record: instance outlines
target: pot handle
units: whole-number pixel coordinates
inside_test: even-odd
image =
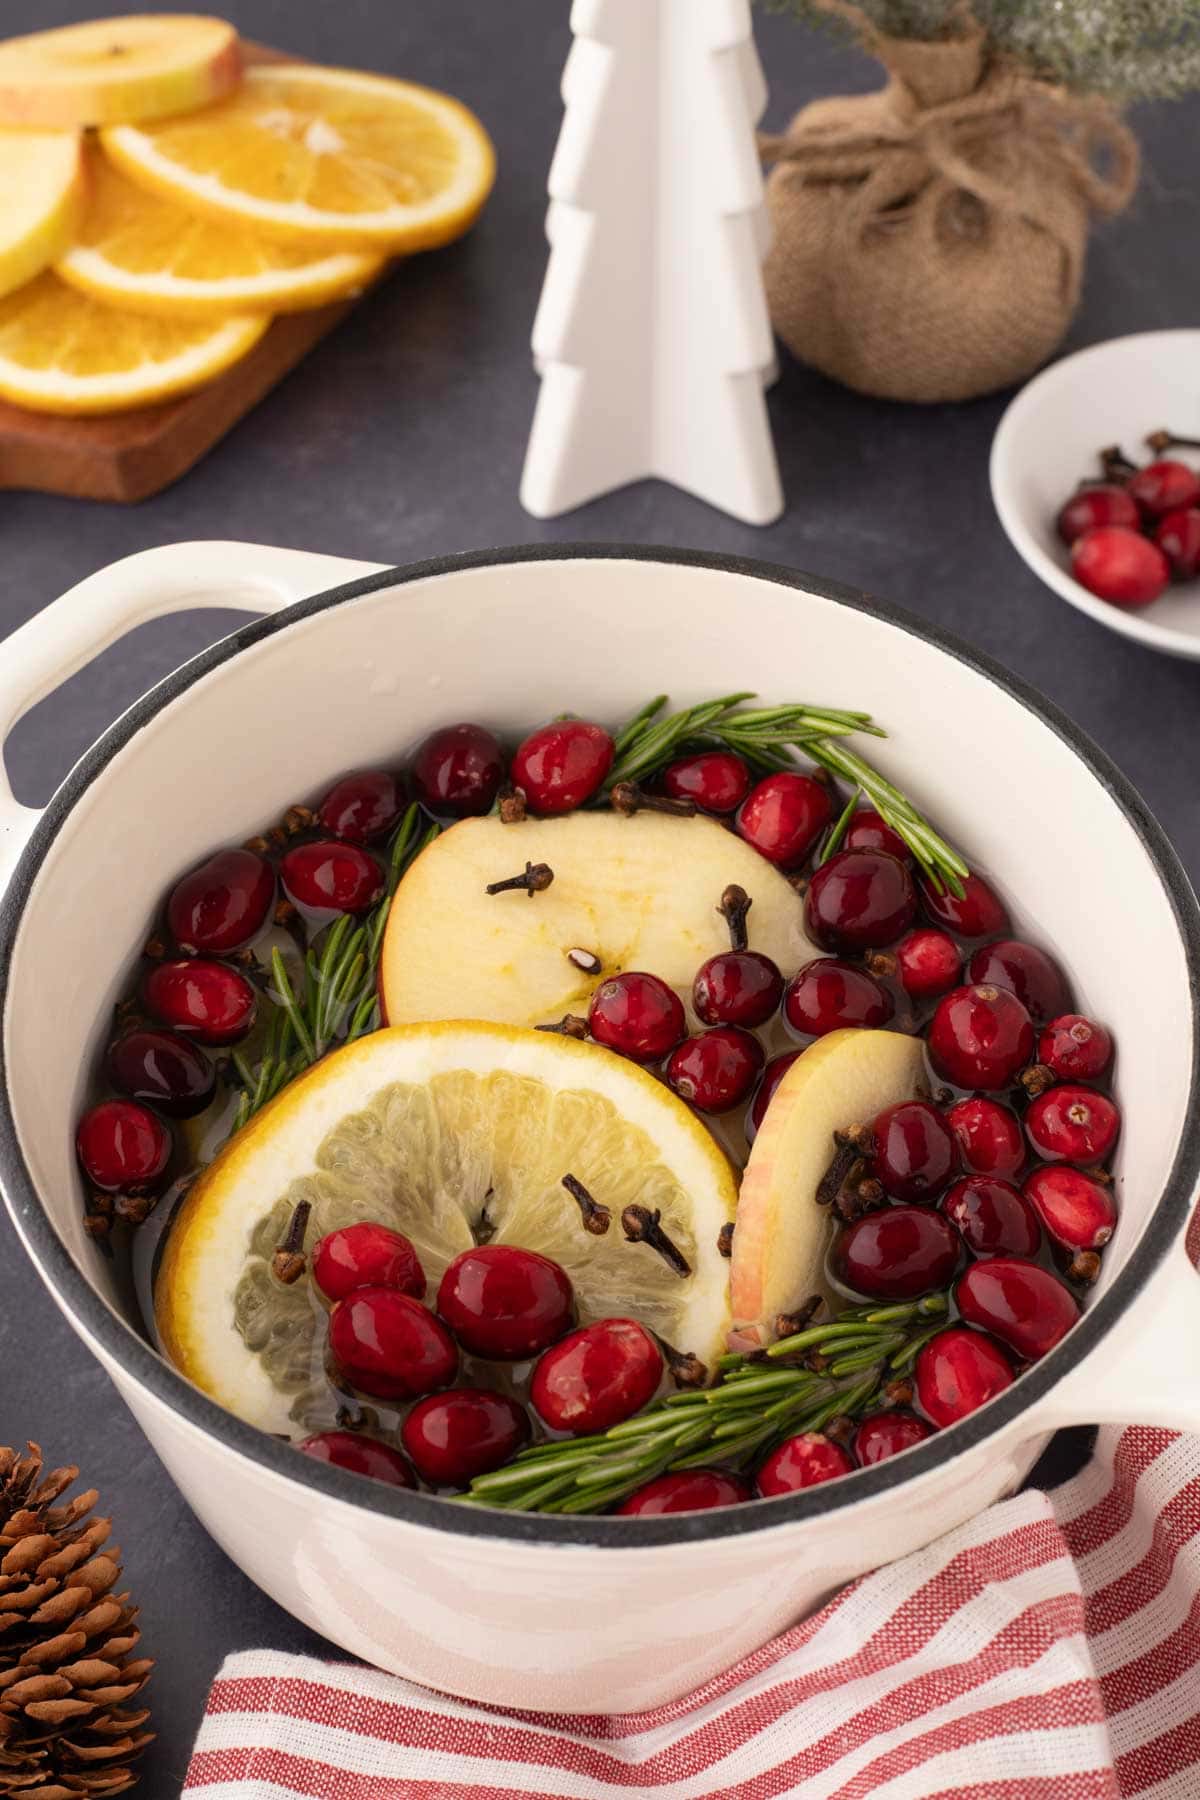
[[[381,570],[387,566],[265,545],[213,541],[158,546],[127,557],[86,578],[12,633],[0,649],[0,751],[14,725],[32,706],[136,626],[169,613],[223,606],[256,613],[275,613],[305,597]],[[15,801],[0,757],[0,892],[41,814]]]

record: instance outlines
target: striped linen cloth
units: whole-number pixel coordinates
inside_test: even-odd
[[[1106,1427],[1084,1472],[1049,1494],[1031,1490],[998,1505],[933,1545],[853,1584],[818,1613],[682,1700],[643,1713],[614,1717],[508,1712],[454,1700],[361,1666],[257,1651],[231,1656],[214,1684],[184,1791],[203,1800],[551,1800],[969,1800],[1197,1800],[1200,1795],[1200,1438],[1155,1429]]]

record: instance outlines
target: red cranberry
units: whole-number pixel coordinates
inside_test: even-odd
[[[337,1302],[353,1291],[366,1287],[389,1287],[420,1300],[426,1293],[426,1278],[415,1249],[408,1238],[380,1223],[361,1221],[326,1234],[315,1243],[311,1256],[311,1273],[318,1288],[328,1301]]]
[[[769,861],[781,868],[793,868],[802,863],[821,833],[831,821],[833,810],[831,798],[825,785],[800,772],[780,771],[764,777],[752,789],[743,804],[737,818],[737,828],[741,836]]]
[[[387,834],[397,822],[403,808],[402,786],[393,775],[384,771],[372,770],[353,773],[344,777],[331,788],[320,804],[318,817],[321,828],[332,836],[361,845],[371,842]]]
[[[474,724],[462,723],[438,729],[424,740],[414,755],[411,772],[416,797],[434,815],[456,818],[484,815],[490,811],[504,776],[504,763],[499,743],[491,732]]]
[[[1055,961],[1045,952],[1035,946],[1015,940],[999,940],[975,951],[967,965],[967,980],[974,985],[992,985],[1010,990],[1022,1001],[1034,1022],[1038,1023],[1065,1011],[1070,1003],[1070,992],[1065,978]]]
[[[1092,1081],[1104,1073],[1112,1059],[1113,1045],[1111,1035],[1104,1026],[1082,1015],[1065,1013],[1045,1026],[1039,1035],[1037,1047],[1037,1058],[1062,1080]]]
[[[846,1450],[819,1432],[805,1432],[787,1439],[770,1454],[759,1468],[756,1479],[757,1492],[764,1498],[809,1488],[852,1472],[855,1464]]]
[[[1109,1098],[1089,1088],[1073,1084],[1061,1084],[1047,1090],[1031,1103],[1025,1117],[1026,1133],[1035,1150],[1044,1160],[1094,1164],[1103,1162],[1112,1150],[1120,1130],[1120,1115],[1117,1107]]]
[[[1167,513],[1158,524],[1154,533],[1155,542],[1167,557],[1173,578],[1178,581],[1190,581],[1200,572],[1200,507],[1194,505]]]
[[[408,1461],[398,1451],[376,1439],[348,1430],[331,1430],[313,1435],[297,1443],[295,1447],[315,1460],[403,1489],[416,1489],[417,1483]]]
[[[853,1449],[857,1462],[864,1467],[883,1461],[927,1439],[931,1434],[929,1425],[912,1413],[900,1409],[871,1414],[858,1425],[853,1440]]]
[[[169,1130],[151,1111],[130,1101],[109,1099],[87,1110],[78,1124],[76,1142],[79,1159],[89,1180],[95,1187],[108,1192],[152,1193],[166,1169],[173,1149]]]
[[[748,950],[718,953],[703,964],[696,976],[693,989],[693,1003],[697,1016],[707,1024],[725,1024],[752,1027],[764,1024],[778,1009],[783,991],[783,977],[774,962],[763,954]]]
[[[947,1119],[958,1141],[961,1159],[965,1167],[975,1173],[1004,1177],[1014,1175],[1026,1162],[1026,1149],[1020,1123],[1011,1109],[991,1099],[973,1097],[957,1102],[948,1112]]]
[[[663,1475],[644,1485],[615,1510],[618,1516],[658,1516],[724,1507],[750,1500],[753,1494],[747,1484],[739,1477],[716,1470],[697,1469]]]
[[[180,1032],[208,1045],[226,1045],[244,1038],[254,1024],[256,1008],[255,990],[242,974],[223,963],[207,959],[193,958],[160,963],[151,970],[142,986],[146,1007],[156,1018]]]
[[[736,1026],[717,1026],[688,1039],[671,1054],[666,1071],[669,1084],[678,1095],[701,1112],[716,1114],[727,1112],[745,1101],[763,1068],[764,1054],[758,1040],[748,1032]]]
[[[942,1209],[958,1230],[969,1250],[977,1256],[1013,1255],[1023,1257],[1035,1257],[1041,1247],[1041,1232],[1037,1218],[1029,1203],[1016,1188],[1006,1181],[994,1177],[975,1175],[956,1182],[942,1201]]]
[[[984,1335],[959,1325],[943,1330],[925,1344],[915,1360],[914,1376],[917,1400],[923,1412],[936,1428],[947,1427],[974,1411],[1012,1384],[1013,1369],[1000,1347]]]
[[[642,1410],[654,1396],[661,1381],[664,1363],[658,1344],[642,1324],[627,1318],[608,1318],[571,1333],[542,1356],[535,1369],[531,1387],[532,1404],[549,1429],[579,1435],[601,1432]]]
[[[939,996],[960,983],[961,954],[955,942],[943,931],[933,928],[917,928],[903,938],[895,949],[898,977],[907,994],[915,1000]]]
[[[329,1348],[336,1370],[349,1385],[373,1397],[396,1401],[413,1399],[451,1384],[458,1369],[458,1351],[446,1327],[415,1299],[388,1286],[357,1288],[334,1306],[329,1318]]]
[[[826,949],[855,952],[892,943],[906,931],[916,912],[915,890],[907,867],[896,858],[881,851],[851,849],[838,852],[814,873],[805,898],[805,917],[810,935]]]
[[[704,811],[720,815],[733,813],[746,797],[750,786],[750,772],[745,762],[733,752],[711,751],[684,758],[668,766],[663,775],[664,792],[672,798],[691,800]]]
[[[767,1065],[755,1096],[747,1122],[747,1135],[751,1142],[760,1128],[774,1094],[787,1071],[803,1052],[793,1051],[774,1058]]]
[[[567,720],[550,723],[528,736],[516,750],[511,769],[511,780],[524,791],[530,811],[545,817],[576,811],[599,790],[614,762],[615,749],[612,737],[599,725],[579,720]]]
[[[956,1287],[954,1300],[963,1319],[990,1332],[1024,1360],[1037,1360],[1057,1344],[1078,1318],[1080,1309],[1072,1294],[1054,1274],[1032,1262],[1013,1257],[996,1258],[971,1264]]]
[[[461,1388],[422,1399],[409,1413],[401,1429],[401,1441],[421,1477],[433,1487],[465,1487],[476,1477],[502,1466],[527,1444],[532,1433],[525,1409],[507,1395],[489,1389]]]
[[[970,874],[962,879],[963,895],[955,896],[947,887],[939,891],[929,880],[922,880],[920,887],[922,903],[926,912],[935,923],[962,937],[970,939],[994,936],[1007,930],[1010,921],[1004,905],[984,880],[978,875]]]
[[[959,1264],[961,1244],[956,1232],[942,1214],[924,1207],[895,1205],[865,1215],[843,1232],[835,1248],[835,1261],[842,1280],[856,1292],[873,1298],[910,1299],[946,1286]]]
[[[1072,571],[1076,579],[1093,594],[1115,604],[1136,607],[1146,605],[1157,599],[1166,588],[1170,578],[1170,565],[1162,549],[1136,531],[1118,527],[1100,527],[1085,533],[1072,547]]]
[[[1079,1170],[1061,1165],[1036,1167],[1024,1182],[1024,1194],[1048,1233],[1059,1244],[1071,1250],[1097,1250],[1111,1239],[1118,1216],[1111,1188]]]
[[[675,992],[656,975],[629,970],[603,982],[592,996],[588,1016],[590,1033],[596,1041],[642,1064],[661,1060],[683,1039],[687,1028],[684,1007]]]
[[[926,1101],[908,1101],[889,1107],[875,1119],[872,1129],[877,1144],[871,1171],[892,1198],[915,1203],[935,1197],[951,1179],[958,1165],[957,1141],[940,1112]]]
[[[930,1027],[928,1045],[933,1066],[940,1075],[961,1088],[995,1090],[1010,1086],[1034,1052],[1035,1034],[1027,1009],[1009,989],[988,985],[959,987],[939,1002]]]
[[[368,910],[383,891],[383,874],[376,860],[356,845],[332,840],[326,840],[296,846],[285,854],[280,865],[281,878],[288,896],[298,905],[314,910],[357,914]]]
[[[1200,500],[1200,479],[1192,468],[1178,459],[1164,458],[1155,461],[1137,471],[1127,483],[1127,491],[1145,514],[1152,518],[1160,517],[1177,509],[1195,506]]]
[[[274,898],[275,882],[271,866],[253,851],[230,848],[216,853],[176,884],[167,903],[167,923],[179,948],[192,953],[226,953],[245,946],[258,935],[266,922]]]
[[[115,1041],[108,1052],[108,1065],[113,1084],[137,1100],[153,1104],[171,1116],[185,1118],[201,1113],[210,1104],[215,1084],[214,1069],[201,1050],[185,1038],[166,1031],[137,1030]]]
[[[572,1322],[573,1290],[569,1278],[556,1263],[537,1253],[510,1246],[492,1244],[464,1251],[450,1263],[439,1286],[436,1310],[470,1354],[497,1360],[523,1360],[537,1355],[563,1336]]]
[[[911,853],[905,842],[874,809],[860,809],[853,815],[841,845],[846,849],[880,850],[907,864],[911,864]]]
[[[831,957],[817,958],[799,970],[788,985],[784,997],[784,1014],[793,1030],[807,1035],[820,1036],[844,1027],[880,1027],[891,1018],[893,1009],[891,1000],[885,989],[871,976],[858,967]]]
[[[1098,526],[1119,526],[1137,530],[1140,525],[1140,514],[1136,503],[1124,487],[1102,483],[1081,488],[1062,508],[1057,518],[1057,529],[1063,541],[1070,546],[1085,532]]]

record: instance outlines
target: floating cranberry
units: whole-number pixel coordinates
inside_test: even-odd
[[[919,1206],[895,1205],[865,1215],[843,1232],[835,1248],[835,1261],[840,1278],[856,1292],[872,1298],[910,1299],[947,1286],[959,1263],[961,1246],[957,1233],[941,1213]]]
[[[1168,513],[1158,524],[1154,534],[1155,542],[1167,557],[1175,581],[1191,581],[1200,571],[1200,508],[1194,505]]]
[[[889,1107],[875,1119],[872,1129],[876,1145],[871,1171],[892,1198],[913,1203],[931,1199],[941,1192],[956,1171],[958,1162],[957,1141],[941,1113],[927,1102],[913,1100]]]
[[[654,1396],[662,1378],[664,1363],[658,1344],[640,1323],[628,1318],[609,1318],[575,1331],[548,1350],[537,1363],[531,1386],[531,1402],[549,1429],[579,1435],[604,1431],[641,1410]]]
[[[316,1460],[399,1488],[416,1489],[417,1482],[409,1463],[397,1450],[378,1440],[359,1433],[345,1430],[331,1430],[313,1435],[297,1443],[295,1448]]]
[[[915,1360],[914,1376],[917,1400],[923,1412],[936,1427],[945,1427],[968,1415],[1012,1384],[1013,1369],[1000,1347],[983,1334],[959,1325],[943,1330],[925,1344]]]
[[[667,1063],[666,1073],[669,1084],[678,1095],[701,1112],[712,1114],[724,1113],[741,1104],[748,1096],[763,1068],[764,1054],[758,1041],[753,1035],[737,1026],[717,1026],[685,1040],[672,1054]]]
[[[436,1487],[465,1487],[476,1477],[504,1465],[528,1443],[532,1431],[526,1410],[509,1396],[489,1389],[460,1388],[423,1399],[410,1411],[401,1429],[401,1442],[423,1480]]]
[[[852,1472],[855,1464],[846,1450],[819,1432],[805,1432],[787,1439],[768,1456],[756,1473],[757,1492],[765,1498],[809,1488]]]
[[[1113,1052],[1113,1042],[1110,1034],[1104,1026],[1082,1015],[1065,1013],[1045,1026],[1039,1035],[1037,1047],[1037,1059],[1062,1080],[1089,1081],[1101,1076],[1109,1065]]]
[[[1020,1124],[1012,1110],[996,1101],[980,1097],[973,1097],[957,1102],[947,1113],[947,1119],[958,1141],[961,1159],[966,1168],[976,1173],[1005,1177],[1015,1174],[1026,1162],[1026,1147]]]
[[[825,785],[799,772],[781,771],[763,777],[750,792],[737,816],[737,828],[741,836],[769,861],[781,868],[794,868],[802,862],[832,818],[832,801]]]
[[[751,779],[747,764],[733,752],[711,751],[684,758],[668,766],[663,775],[664,792],[672,798],[690,800],[704,811],[724,816],[737,810],[749,791]]]
[[[281,861],[280,872],[285,891],[296,904],[313,910],[357,914],[367,911],[383,891],[383,873],[375,859],[356,845],[333,840],[324,840],[297,846],[287,852]]]
[[[326,1234],[317,1241],[311,1253],[311,1272],[317,1287],[328,1301],[337,1302],[353,1291],[366,1287],[388,1287],[420,1300],[426,1293],[426,1278],[415,1249],[405,1236],[380,1223],[361,1221]]]
[[[573,1290],[569,1278],[556,1263],[537,1253],[510,1246],[491,1244],[464,1251],[450,1263],[440,1282],[436,1310],[470,1354],[497,1360],[523,1360],[537,1355],[561,1338],[570,1327],[573,1311]]]
[[[92,1185],[107,1192],[122,1191],[133,1194],[153,1192],[167,1168],[172,1152],[171,1133],[159,1118],[143,1106],[126,1100],[106,1100],[87,1110],[78,1124],[76,1139],[78,1157]]]
[[[492,733],[475,724],[461,723],[436,730],[422,742],[414,755],[411,772],[416,797],[434,815],[456,818],[484,815],[490,811],[504,776],[504,763],[499,743]]]
[[[182,1033],[210,1045],[226,1045],[244,1038],[254,1024],[256,1005],[255,990],[241,973],[220,962],[197,957],[160,963],[153,967],[142,986],[147,1009],[159,1020]]]
[[[1003,903],[983,879],[975,874],[969,874],[962,880],[963,894],[958,897],[945,887],[939,890],[927,878],[920,883],[921,900],[926,912],[935,923],[962,937],[970,939],[994,936],[1008,930],[1009,918]]]
[[[1037,1360],[1057,1344],[1079,1317],[1079,1305],[1065,1285],[1052,1273],[1037,1264],[1013,1257],[999,1257],[970,1264],[954,1292],[960,1316],[992,1334],[1024,1360]]]
[[[601,726],[580,720],[564,720],[551,723],[530,734],[517,749],[511,766],[511,779],[524,793],[530,810],[538,815],[553,816],[577,810],[599,790],[612,766],[615,754],[614,740]]]
[[[854,952],[894,943],[911,925],[916,909],[916,895],[908,868],[895,857],[882,851],[849,849],[838,852],[814,873],[805,898],[805,918],[810,935],[826,949]]]
[[[1115,1144],[1120,1128],[1120,1115],[1116,1106],[1109,1098],[1087,1087],[1066,1083],[1048,1089],[1031,1103],[1025,1117],[1026,1133],[1035,1150],[1044,1160],[1096,1164],[1105,1160]]]
[[[1191,467],[1178,459],[1164,458],[1155,461],[1138,470],[1128,481],[1127,490],[1145,515],[1151,518],[1160,517],[1177,509],[1193,507],[1200,501],[1200,478]]]
[[[857,1426],[852,1445],[857,1464],[866,1467],[885,1460],[927,1439],[931,1434],[929,1425],[912,1413],[902,1410],[890,1410],[869,1415]]]
[[[1140,514],[1136,503],[1125,488],[1114,484],[1099,483],[1081,488],[1062,508],[1057,518],[1057,529],[1063,541],[1069,546],[1086,531],[1099,526],[1121,526],[1136,530],[1140,524]]]
[[[696,976],[693,989],[693,1003],[697,1016],[707,1024],[725,1024],[752,1027],[764,1024],[778,1010],[784,987],[783,978],[775,963],[763,954],[747,950],[718,953],[703,964]]]
[[[941,1202],[942,1209],[958,1230],[969,1250],[976,1256],[1035,1256],[1041,1247],[1041,1232],[1037,1218],[1027,1199],[1011,1184],[996,1177],[973,1175],[955,1183]]]
[[[590,1033],[596,1041],[642,1064],[661,1060],[685,1037],[686,1019],[683,1005],[674,991],[656,975],[629,970],[605,981],[593,994],[588,1017]]]
[[[354,1290],[334,1306],[329,1318],[329,1348],[336,1370],[349,1385],[375,1398],[398,1401],[413,1399],[451,1384],[458,1369],[458,1350],[444,1324],[412,1297],[390,1287],[375,1286]]]
[[[996,1090],[1010,1086],[1033,1053],[1036,1036],[1027,1009],[1009,989],[987,985],[959,987],[939,1002],[929,1030],[928,1048],[935,1071],[960,1088]]]
[[[774,1058],[767,1064],[749,1113],[747,1135],[751,1141],[761,1127],[772,1098],[787,1071],[803,1052],[793,1051]]]
[[[1093,594],[1115,604],[1134,607],[1147,605],[1159,597],[1169,584],[1170,566],[1162,548],[1136,531],[1118,527],[1100,527],[1086,533],[1071,547],[1072,571],[1076,579]]]
[[[656,1516],[705,1510],[739,1504],[754,1497],[748,1485],[738,1477],[718,1470],[698,1469],[663,1475],[646,1484],[625,1500],[616,1510],[617,1516]]]
[[[959,984],[961,977],[961,954],[953,939],[941,930],[933,928],[919,928],[912,931],[898,943],[895,949],[898,977],[907,994],[915,1000],[939,996]]]
[[[843,849],[881,850],[907,864],[911,864],[911,852],[901,836],[891,828],[876,810],[867,808],[855,811],[842,842]]]
[[[1024,1182],[1024,1194],[1048,1233],[1059,1244],[1073,1251],[1099,1250],[1111,1239],[1117,1218],[1117,1211],[1111,1187],[1076,1169],[1061,1165],[1036,1167]]]
[[[395,776],[385,771],[369,770],[346,775],[330,789],[320,804],[318,817],[321,828],[332,836],[361,845],[371,842],[387,834],[397,822],[403,808],[403,791]]]
[[[876,1028],[885,1024],[892,1016],[893,1007],[888,993],[874,978],[858,967],[831,957],[817,958],[799,970],[788,985],[784,997],[784,1014],[793,1031],[819,1037],[842,1027]]]
[[[218,851],[176,884],[167,903],[167,923],[179,948],[192,953],[225,953],[241,948],[253,940],[265,925],[274,898],[275,880],[271,866],[255,853],[241,848]]]
[[[207,1057],[191,1041],[168,1031],[136,1030],[115,1041],[108,1052],[108,1068],[114,1084],[135,1099],[152,1104],[173,1117],[191,1117],[203,1111],[212,1099],[216,1075]]]
[[[1009,989],[1022,1001],[1034,1022],[1039,1023],[1066,1010],[1070,1003],[1070,993],[1065,977],[1055,961],[1044,951],[1033,945],[1010,939],[1003,939],[977,949],[968,961],[966,974],[968,982],[977,985],[992,985]]]

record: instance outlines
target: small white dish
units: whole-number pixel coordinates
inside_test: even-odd
[[[1054,528],[1057,514],[1081,478],[1100,474],[1097,450],[1118,443],[1134,461],[1151,459],[1144,438],[1159,428],[1200,439],[1200,329],[1178,329],[1137,334],[1091,346],[1055,363],[1024,387],[1007,409],[994,437],[990,463],[991,494],[1001,522],[1016,550],[1040,578],[1066,600],[1110,629],[1166,654],[1200,661],[1200,581],[1174,586],[1145,609],[1125,609],[1094,596],[1071,576],[1068,552]],[[1194,463],[1196,452],[1169,452]]]

